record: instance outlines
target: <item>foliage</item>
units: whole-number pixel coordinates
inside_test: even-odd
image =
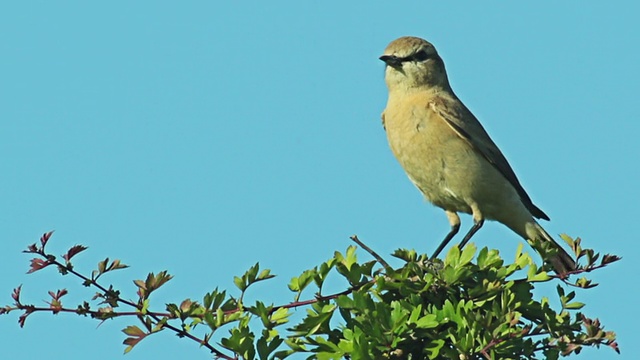
[[[173,277],[166,272],[151,273],[143,280],[134,280],[138,298],[135,302],[120,297],[121,290],[103,286],[99,280],[107,273],[128,267],[117,260],[103,259],[89,277],[77,272],[70,260],[88,248],[81,245],[72,246],[60,259],[45,250],[52,233],[43,234],[39,244],[30,245],[25,252],[36,255],[31,261],[29,274],[54,265],[62,275],[71,275],[81,279],[83,285],[97,289],[96,296],[74,307],[64,307],[62,298],[69,292],[65,289],[50,292],[48,306],[39,307],[22,301],[21,286],[13,290],[13,304],[0,308],[0,314],[22,311],[18,321],[22,328],[28,316],[36,312],[73,313],[102,321],[116,317],[130,317],[138,324],[125,327],[125,354],[149,335],[162,331],[171,331],[208,349],[216,359],[283,359],[295,353],[307,354],[308,358],[325,359],[551,359],[581,352],[582,347],[606,345],[619,352],[614,333],[603,328],[598,319],[590,319],[579,310],[585,305],[575,300],[577,291],[567,292],[567,288],[586,289],[596,287],[583,275],[621,259],[612,255],[600,256],[590,249],[582,249],[580,240],[562,236],[583,264],[569,274],[551,275],[547,266],[538,267],[529,255],[519,248],[514,262],[506,265],[497,251],[484,248],[478,251],[472,243],[461,250],[454,246],[443,260],[432,260],[411,250],[398,249],[393,255],[404,263],[396,270],[356,237],[351,239],[376,259],[368,262],[358,262],[355,246],[350,246],[345,253],[336,252],[331,259],[291,279],[288,289],[294,293],[294,300],[289,304],[277,306],[259,301],[250,305],[244,303],[244,295],[253,284],[273,277],[269,270],[260,270],[258,263],[233,281],[238,290],[235,296],[216,289],[204,295],[201,302],[188,299],[166,305],[163,311],[152,310],[151,295]],[[346,290],[336,294],[322,295],[323,285],[330,274],[337,274],[348,283]],[[556,283],[558,299],[537,298],[532,291],[537,283]],[[306,315],[299,323],[287,326],[293,308],[306,307]],[[315,288],[315,298],[301,302],[302,294],[310,288]],[[536,247],[545,258],[553,253],[552,249]],[[569,277],[584,276],[571,283]]]

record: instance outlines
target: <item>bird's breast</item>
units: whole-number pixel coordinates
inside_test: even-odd
[[[457,211],[468,212],[469,208],[457,186],[451,181],[454,176],[460,176],[459,161],[453,154],[459,154],[472,151],[470,147],[465,143],[459,137],[442,118],[428,109],[428,100],[408,97],[402,101],[390,101],[384,113],[386,133],[391,150],[411,180],[420,190],[429,201],[442,208]]]

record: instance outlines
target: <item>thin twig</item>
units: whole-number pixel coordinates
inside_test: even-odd
[[[349,238],[361,247],[375,258],[377,262],[381,264],[386,270],[393,270],[389,264],[379,255],[373,250],[363,243],[357,236],[358,235],[354,235]]]

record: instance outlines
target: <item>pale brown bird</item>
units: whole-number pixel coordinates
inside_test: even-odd
[[[476,118],[456,96],[450,86],[443,61],[432,44],[418,37],[401,37],[388,45],[380,59],[386,63],[385,78],[389,93],[387,105],[382,115],[384,125],[391,150],[411,180],[429,201],[444,210],[452,227],[432,257],[436,257],[460,229],[459,212],[472,214],[474,223],[458,247],[463,247],[482,226],[485,219],[495,220],[505,225],[525,239],[552,243],[558,250],[557,254],[549,260],[556,272],[563,273],[575,269],[575,261],[533,218],[549,220],[548,216],[534,204],[520,183],[505,157]]]

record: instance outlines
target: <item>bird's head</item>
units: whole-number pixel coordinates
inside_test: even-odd
[[[434,46],[426,40],[420,38],[407,36],[396,39],[389,44],[380,58],[386,64],[385,75],[385,80],[390,91],[399,90],[442,88],[448,89],[449,85],[443,61],[438,54]]]

